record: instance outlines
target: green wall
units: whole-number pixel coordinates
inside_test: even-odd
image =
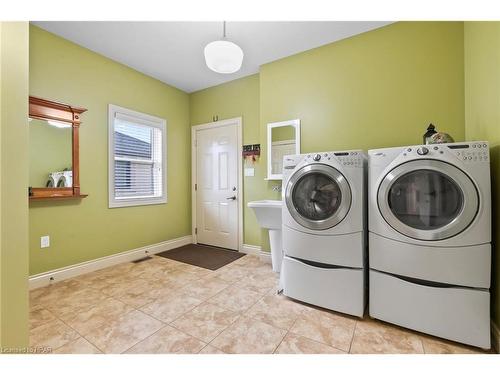
[[[34,187],[45,187],[50,172],[62,171],[66,168],[72,170],[72,128],[59,128],[49,125],[46,121],[34,119],[29,122],[29,186]]]
[[[212,114],[219,114],[219,118],[234,117],[252,111],[252,119],[258,110],[260,120],[251,120],[252,136],[258,135],[256,142],[262,145],[259,174],[245,180],[245,191],[251,190],[253,199],[280,199],[280,193],[272,190],[280,181],[264,181],[267,146],[267,123],[300,118],[301,122],[301,151],[306,152],[349,149],[354,148],[367,149],[420,143],[428,124],[432,122],[441,130],[450,133],[457,141],[464,140],[463,22],[399,22],[382,28],[292,56],[261,66],[260,74],[250,78],[260,81],[252,85],[243,79],[191,94],[191,124],[211,121]],[[263,249],[268,249],[267,234],[256,225],[253,213],[245,207],[245,216],[252,225],[245,227],[245,243],[249,237],[254,241],[260,237]],[[248,108],[246,102],[255,101],[257,96],[260,103]],[[257,121],[259,129],[252,129]],[[259,85],[259,94],[254,91]]]
[[[181,91],[40,29],[30,25],[30,63],[29,94],[81,106],[89,110],[82,115],[83,123],[80,130],[80,149],[81,189],[88,197],[80,201],[31,203],[29,211],[30,247],[30,274],[35,274],[143,246],[191,234],[189,97]],[[167,184],[168,204],[108,209],[108,126],[107,122],[108,104],[114,104],[167,119]],[[51,247],[40,250],[40,237],[44,235],[51,235]]]
[[[486,140],[490,142],[491,152],[491,160],[493,207],[493,266],[492,289],[492,314],[497,326],[500,327],[500,257],[498,253],[498,247],[500,243],[500,108],[500,22],[465,22],[464,42],[465,46],[465,127],[467,140]]]
[[[219,120],[242,116],[243,126],[243,144],[253,144],[260,143],[259,124],[259,76],[256,74],[221,85],[196,92],[190,95],[190,118],[191,126],[211,122],[214,115],[218,115]],[[261,198],[261,185],[266,173],[265,164],[260,160],[254,164],[246,163],[245,167],[255,167],[255,177],[244,177],[244,244],[260,245],[260,228],[253,213],[246,206],[248,202]]]
[[[28,22],[0,22],[0,212],[0,348],[24,348],[28,346],[28,202],[27,198],[28,176],[28,40]]]
[[[385,27],[280,60],[262,66],[260,72],[261,143],[265,142],[266,123],[297,118],[301,118],[301,151],[306,152],[359,148],[366,150],[374,148],[421,143],[422,135],[430,122],[436,124],[439,130],[448,132],[458,141],[464,139],[463,80],[463,22],[399,22]]]

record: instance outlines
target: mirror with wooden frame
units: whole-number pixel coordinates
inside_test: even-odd
[[[79,148],[79,128],[81,124],[81,116],[86,109],[36,97],[29,96],[29,128],[30,156],[29,197],[30,201],[53,199],[79,199],[88,196],[80,193]]]

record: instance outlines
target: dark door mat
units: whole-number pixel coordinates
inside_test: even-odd
[[[216,270],[244,256],[245,254],[232,250],[197,244],[190,244],[175,249],[156,254],[159,256],[181,262],[211,270]]]

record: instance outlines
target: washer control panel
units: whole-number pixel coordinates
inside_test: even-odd
[[[364,160],[363,155],[356,151],[352,151],[354,152],[339,153],[335,153],[335,155],[338,159],[341,164],[348,167],[363,167]]]
[[[365,158],[361,151],[343,151],[341,152],[327,152],[311,154],[306,154],[305,158],[306,162],[326,162],[330,160],[335,159],[342,165],[348,167],[353,167],[357,168],[359,167],[363,167]]]
[[[283,166],[284,172],[290,171],[293,170],[300,161],[301,159],[301,155],[293,155],[289,156],[285,156],[284,159]]]

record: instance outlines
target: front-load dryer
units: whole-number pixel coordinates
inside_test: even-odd
[[[373,150],[369,150],[369,177],[368,208],[369,214],[370,316],[420,331],[453,340],[485,348],[490,347],[489,298],[491,258],[491,204],[489,150],[487,142],[466,142],[449,144],[411,146]]]
[[[58,181],[57,186],[58,187],[72,187],[72,171],[61,171],[63,172],[58,172],[61,174]]]
[[[363,316],[365,304],[366,225],[365,227],[366,209],[365,179],[366,171],[366,155],[360,150],[284,156],[282,193],[283,203],[283,248],[284,256],[281,277],[281,282],[284,294],[292,298],[323,307],[353,315]]]

